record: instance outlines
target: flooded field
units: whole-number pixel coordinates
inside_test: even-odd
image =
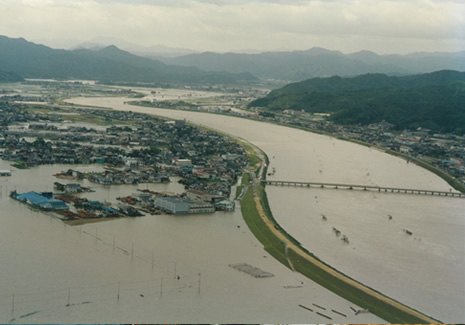
[[[323,321],[327,319],[298,306],[315,303],[327,308],[330,317],[338,321],[377,322],[383,321],[370,314],[354,315],[350,308],[351,304],[284,267],[267,254],[246,227],[238,208],[234,213],[218,212],[213,214],[181,216],[163,215],[128,218],[71,226],[42,212],[7,197],[10,191],[51,191],[56,180],[53,174],[68,169],[71,165],[49,165],[23,170],[14,169],[6,162],[0,160],[0,169],[12,169],[12,177],[0,177],[0,260],[0,321],[15,323],[167,322],[180,323],[224,322],[235,323],[258,322],[304,322],[309,319]],[[83,185],[92,187],[96,192],[81,194],[89,198],[111,201],[116,197],[146,188],[156,191],[182,192],[184,187],[177,183],[106,186],[81,181]],[[257,278],[228,266],[241,263],[271,273],[273,277]],[[102,165],[72,166],[81,171],[101,171]],[[345,313],[347,317],[333,313],[330,308]]]

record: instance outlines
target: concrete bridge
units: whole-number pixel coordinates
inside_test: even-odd
[[[315,188],[343,189],[348,190],[354,190],[373,191],[381,193],[392,193],[407,194],[426,195],[437,196],[452,197],[465,198],[465,194],[458,192],[448,192],[444,191],[428,190],[415,189],[395,188],[374,186],[364,185],[342,184],[332,183],[308,182],[287,181],[275,180],[262,180],[262,184],[263,183],[267,185],[300,187]]]

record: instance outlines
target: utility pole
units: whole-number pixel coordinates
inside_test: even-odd
[[[118,287],[117,300],[119,303],[120,295],[120,282],[118,282]]]

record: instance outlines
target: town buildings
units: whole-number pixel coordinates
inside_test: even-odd
[[[18,194],[14,191],[11,195],[12,198],[16,199],[34,207],[39,208],[45,210],[59,211],[60,210],[68,210],[69,208],[66,203],[60,200],[53,198],[53,193],[39,193],[31,191],[32,192],[27,192],[22,194]]]

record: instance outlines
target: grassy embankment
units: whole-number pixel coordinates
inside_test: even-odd
[[[424,319],[418,317],[387,302],[377,298],[361,289],[331,274],[327,271],[298,254],[289,248],[289,257],[296,270],[315,282],[351,302],[392,323],[425,323]],[[255,236],[263,245],[265,250],[280,262],[290,268],[285,254],[284,243],[274,234],[261,217],[254,199],[253,184],[249,182],[252,180],[246,176],[243,180],[242,185],[249,185],[248,190],[241,202],[241,208],[242,214],[249,228]],[[279,228],[281,233],[292,242],[302,248],[306,255],[312,258],[316,258],[315,256],[301,247],[298,241],[281,229],[273,218],[267,199],[264,185],[258,184],[258,191],[260,198],[260,202],[267,217],[270,220]],[[260,158],[254,154],[255,158],[250,159],[249,161],[255,161]],[[266,176],[266,168],[264,168],[261,175]],[[257,165],[251,165],[253,167],[258,169]],[[268,164],[267,157],[265,156],[267,166]],[[344,274],[340,274],[347,278]]]

